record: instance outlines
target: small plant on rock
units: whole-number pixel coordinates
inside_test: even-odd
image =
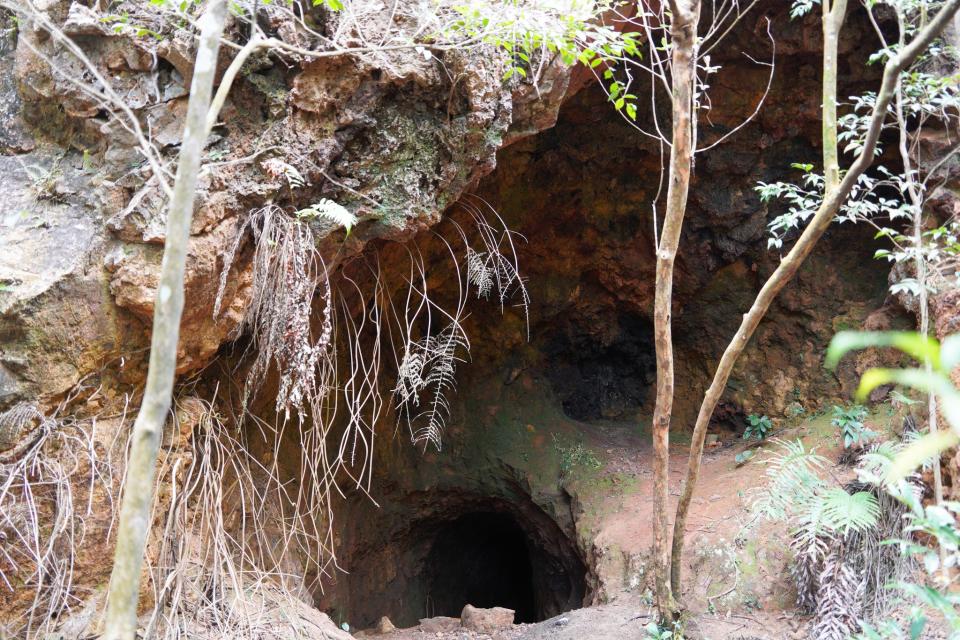
[[[772,429],[772,420],[766,415],[759,416],[755,414],[749,414],[747,418],[748,425],[743,435],[744,439],[754,438],[759,441],[764,440]]]
[[[865,427],[864,422],[867,415],[867,409],[861,405],[854,405],[848,408],[834,406],[832,424],[840,430],[842,436],[845,449],[862,448],[868,440],[875,438],[877,434]]]
[[[565,445],[554,435],[554,446],[560,458],[560,467],[561,477],[566,478],[576,469],[581,468],[596,470],[602,468],[602,463],[596,456],[592,450],[584,446],[583,442],[578,442]]]

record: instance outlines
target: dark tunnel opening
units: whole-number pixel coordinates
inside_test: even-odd
[[[466,604],[484,608],[499,606],[515,610],[515,622],[534,622],[539,620],[530,544],[525,534],[513,517],[504,513],[481,512],[466,514],[446,524],[438,532],[427,557],[429,605],[435,615],[458,617]]]

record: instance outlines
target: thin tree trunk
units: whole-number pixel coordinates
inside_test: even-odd
[[[133,640],[136,634],[138,602],[146,536],[149,529],[155,471],[162,430],[171,404],[181,317],[184,301],[183,282],[191,221],[203,148],[207,137],[205,125],[210,104],[220,40],[226,17],[226,0],[212,0],[201,19],[202,24],[176,178],[167,217],[166,238],[153,320],[150,359],[143,400],[134,427],[120,514],[114,563],[110,581],[103,639],[108,640]]]
[[[654,327],[657,369],[657,387],[652,429],[654,456],[654,495],[653,506],[655,581],[657,604],[661,620],[673,621],[677,608],[670,586],[669,526],[669,431],[674,392],[674,365],[671,326],[673,270],[686,208],[694,149],[693,99],[696,77],[696,40],[700,9],[700,0],[687,0],[682,2],[671,2],[672,82],[672,136],[667,203],[657,256],[655,282]]]
[[[845,18],[848,0],[834,0],[833,4],[827,0],[823,0],[823,8],[822,27],[824,44],[822,70],[822,153],[825,182],[825,194],[831,193],[839,184],[839,158],[837,138],[837,98],[838,52],[839,34]]]
[[[794,276],[827,228],[859,178],[872,163],[878,138],[901,74],[945,27],[960,7],[960,0],[949,0],[913,41],[887,62],[862,151],[836,188],[825,194],[823,202],[794,246],[764,285],[723,355],[702,403],[692,437],[687,473],[678,507],[674,531],[671,573],[675,584],[679,586],[685,527],[693,494],[698,479],[707,427],[724,390],[735,363],[778,293]]]

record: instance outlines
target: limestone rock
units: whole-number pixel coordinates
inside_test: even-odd
[[[460,619],[452,617],[442,616],[436,616],[436,617],[421,619],[419,625],[420,630],[425,633],[441,633],[455,631],[460,628]]]
[[[296,56],[251,58],[234,86],[207,149],[207,167],[199,184],[186,277],[185,310],[181,331],[179,370],[182,374],[205,366],[224,343],[234,338],[249,301],[250,244],[243,244],[228,278],[224,313],[214,319],[212,314],[225,254],[234,245],[242,217],[269,202],[282,202],[290,212],[308,206],[321,197],[336,201],[361,218],[347,245],[321,248],[325,257],[348,258],[376,239],[405,240],[440,220],[443,211],[496,165],[496,153],[506,142],[551,124],[564,96],[566,70],[550,68],[543,80],[544,96],[514,80],[516,91],[503,91],[504,54],[479,49],[426,55],[410,49],[376,55],[312,61]],[[135,383],[143,379],[166,216],[166,198],[128,129],[70,79],[90,77],[83,64],[34,22],[25,19],[17,31],[0,35],[0,182],[7,206],[0,215],[0,328],[15,336],[0,346],[0,406],[38,395],[54,397],[96,370]],[[132,29],[113,29],[96,5],[68,0],[51,0],[43,5],[52,22],[83,41],[84,54],[131,109],[167,164],[175,161],[193,61],[194,34],[155,16],[149,3],[130,4],[136,23],[166,30],[160,39],[138,38]],[[300,48],[329,46],[283,12],[266,7],[262,18],[271,35]],[[341,24],[337,14],[322,29],[325,37],[360,29],[372,40],[401,28],[379,10],[363,14],[361,25]],[[263,171],[263,162],[275,157],[303,174],[305,184],[296,187]],[[237,24],[230,23],[227,37],[243,39]],[[224,69],[233,54],[225,49],[217,66]]]
[[[484,608],[476,608],[469,604],[464,607],[461,616],[461,625],[468,630],[489,634],[513,626],[515,611],[502,607]]]

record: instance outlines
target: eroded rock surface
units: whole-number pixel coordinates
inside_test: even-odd
[[[294,211],[325,196],[351,209],[361,220],[341,258],[376,238],[402,239],[435,223],[447,206],[495,165],[495,153],[501,146],[552,124],[569,80],[561,66],[549,66],[540,96],[518,84],[503,88],[503,56],[483,48],[430,55],[413,49],[312,61],[296,56],[254,56],[239,76],[211,141],[193,221],[179,362],[181,374],[203,367],[235,330],[249,301],[249,257],[242,253],[229,275],[223,314],[212,317],[225,252],[234,244],[238,217],[271,201]],[[86,375],[109,375],[132,383],[142,379],[164,232],[164,199],[153,167],[145,161],[127,123],[107,116],[107,106],[79,88],[74,78],[90,79],[92,72],[34,20],[23,20],[17,31],[7,30],[0,46],[1,185],[5,195],[0,331],[0,405],[28,397],[55,398]],[[111,10],[165,33],[159,44],[81,4],[61,1],[46,3],[46,15],[79,45],[96,72],[109,80],[158,151],[158,161],[167,162],[176,155],[189,86],[193,42],[189,31],[174,31],[141,3],[126,3]],[[412,28],[407,14],[395,25],[377,10],[364,13],[357,25],[341,25],[341,18],[318,7],[311,16],[331,38],[358,29],[371,38],[391,30]],[[267,34],[299,47],[315,47],[318,39],[281,12],[264,9]],[[267,169],[272,158],[303,177],[303,186]],[[242,41],[241,26],[233,21],[229,36]],[[226,51],[220,65],[225,68],[232,53]]]

